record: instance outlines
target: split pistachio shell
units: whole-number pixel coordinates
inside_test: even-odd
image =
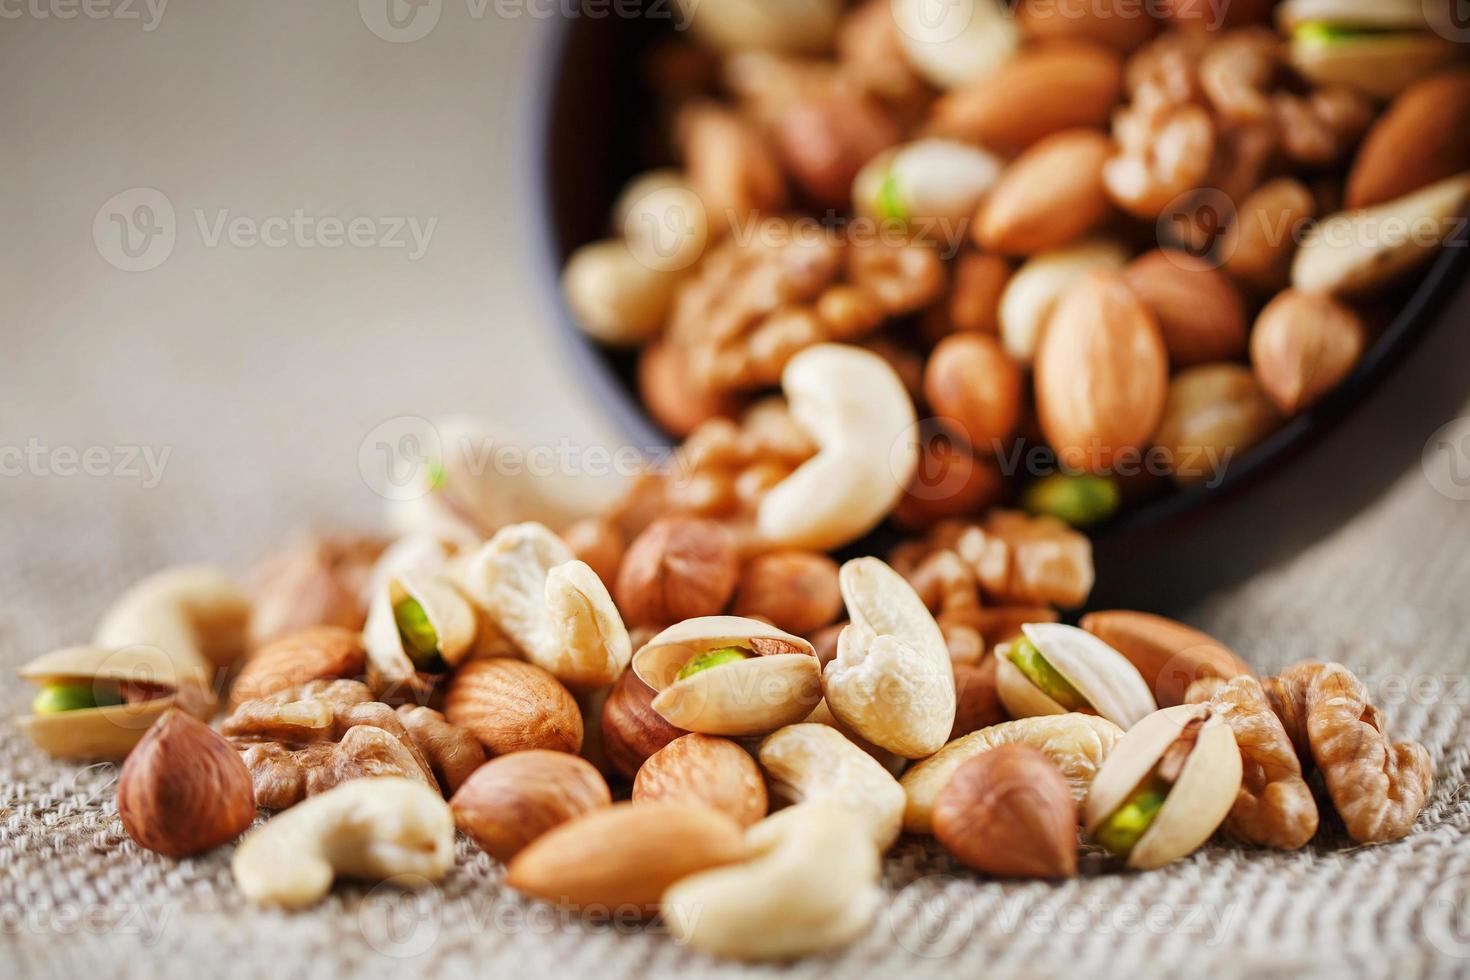
[[[960,765],[983,752],[1002,745],[1021,744],[1040,750],[1056,765],[1066,779],[1079,807],[1086,798],[1093,778],[1123,736],[1122,730],[1114,723],[1098,716],[1070,713],[1063,715],[1038,716],[1001,723],[955,739],[929,758],[911,768],[900,781],[907,797],[903,826],[907,832],[931,833],[934,801]]]
[[[966,223],[998,178],[1005,164],[1001,158],[981,148],[952,140],[928,138],[898,146],[876,156],[859,171],[853,185],[854,207],[859,214],[876,219],[920,223],[943,222]],[[919,228],[920,232],[939,233],[946,229],[931,230]]]
[[[926,757],[943,746],[953,726],[956,704],[953,668],[941,630],[920,597],[902,576],[877,558],[865,557],[846,562],[839,571],[839,585],[851,622],[839,635],[837,656],[824,668],[823,691],[831,712],[866,741],[910,759]]]
[[[182,668],[159,647],[133,646],[115,649],[96,646],[75,646],[51,652],[22,667],[18,676],[41,686],[63,683],[145,684],[163,689],[159,697],[144,701],[20,717],[16,724],[37,747],[56,758],[75,760],[96,759],[121,761],[155,721],[175,705],[207,720],[212,702],[208,696],[209,674],[199,669]]]
[[[471,605],[446,579],[417,575],[401,575],[389,578],[373,598],[363,633],[366,654],[373,670],[382,683],[390,686],[403,684],[416,685],[421,671],[406,648],[398,626],[395,609],[400,602],[408,598],[418,603],[437,637],[439,655],[447,665],[453,666],[465,659],[474,645],[476,634],[476,617]]]
[[[1022,630],[1052,668],[1068,682],[1096,713],[1127,730],[1158,707],[1147,684],[1137,669],[1123,655],[1095,636],[1075,627],[1056,623],[1023,624]],[[997,690],[1008,713],[1015,718],[1066,713],[1069,709],[1058,703],[1029,678],[1001,651],[997,661]]]
[[[1397,199],[1373,207],[1331,215],[1311,230],[1296,254],[1292,270],[1292,286],[1305,292],[1358,295],[1380,288],[1431,257],[1446,238],[1464,236],[1463,211],[1470,194],[1470,173],[1459,174]]]
[[[715,735],[736,736],[763,735],[807,717],[820,697],[820,666],[810,642],[757,620],[719,615],[687,620],[658,633],[633,656],[632,667],[639,679],[657,692],[651,705],[668,723],[689,731]],[[706,652],[735,646],[753,652],[752,657],[698,671],[681,679],[679,673],[686,663]]]
[[[1118,744],[1093,781],[1084,809],[1086,831],[1092,835],[1134,793],[1193,719],[1205,719],[1195,743],[1159,811],[1127,856],[1128,867],[1147,870],[1160,867],[1197,850],[1223,822],[1235,802],[1242,780],[1241,756],[1230,727],[1202,704],[1174,706],[1153,713],[1133,727]]]
[[[461,579],[468,594],[528,659],[562,681],[583,689],[613,684],[626,668],[631,656],[631,643],[624,623],[604,583],[586,563],[576,559],[563,540],[542,524],[526,523],[504,527],[468,561]]]
[[[1345,85],[1383,99],[1390,98],[1420,78],[1456,61],[1459,55],[1449,33],[1442,35],[1435,30],[1453,30],[1448,3],[1439,5],[1423,0],[1287,0],[1277,9],[1278,22],[1292,36],[1287,59],[1300,75],[1319,85]],[[1433,14],[1438,21],[1432,26],[1427,15]]]

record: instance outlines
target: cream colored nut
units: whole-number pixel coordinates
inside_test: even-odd
[[[183,668],[162,650],[148,645],[119,648],[80,646],[56,650],[25,665],[19,672],[20,678],[47,687],[54,685],[85,685],[95,694],[115,695],[96,699],[102,706],[23,715],[16,720],[23,733],[39,748],[58,759],[93,759],[120,760],[126,756],[156,721],[175,705],[206,721],[214,711],[208,676],[201,668]]]
[[[665,272],[678,272],[692,267],[703,254],[710,237],[708,217],[702,200],[679,171],[670,168],[650,172],[636,178],[625,187],[614,206],[614,227],[620,230],[633,258],[648,269]]]
[[[1119,742],[1093,780],[1084,810],[1086,831],[1093,835],[1156,769],[1165,753],[1177,742],[1191,721],[1204,721],[1159,811],[1127,856],[1128,867],[1146,870],[1160,867],[1190,853],[1202,845],[1230,813],[1242,781],[1242,759],[1231,730],[1224,721],[1212,715],[1208,705],[1182,705],[1159,710],[1131,729]]]
[[[678,272],[644,264],[624,240],[610,239],[584,245],[571,255],[562,274],[562,290],[577,324],[592,338],[613,346],[636,346],[648,340],[661,329],[672,307],[675,290],[681,278]]]
[[[904,578],[877,558],[867,557],[847,561],[840,570],[839,582],[851,623],[839,635],[837,656],[823,671],[823,691],[832,713],[865,740],[908,758],[926,757],[942,747],[953,725],[956,707],[953,670],[942,632],[922,600]]]
[[[1017,644],[1004,644],[997,651],[997,685],[1000,698],[1012,718],[1066,714],[1069,710],[1095,713],[1115,723],[1126,731],[1157,708],[1148,685],[1137,669],[1120,653],[1095,636],[1078,628],[1058,623],[1029,623],[1022,627],[1022,632],[1053,671],[1067,683],[1083,703],[1065,706],[1023,671],[1011,657]]]
[[[1101,717],[1076,713],[1040,716],[1002,723],[956,739],[929,758],[920,762],[905,773],[900,782],[907,796],[903,827],[912,833],[930,833],[934,803],[939,793],[962,763],[994,747],[1010,744],[1023,744],[1038,749],[1055,763],[1065,776],[1080,807],[1098,770],[1124,733],[1117,725]]]
[[[531,661],[565,682],[582,688],[611,684],[627,667],[632,651],[626,630],[607,588],[588,564],[575,559],[563,541],[542,524],[526,523],[503,528],[470,559],[462,580],[469,595]]]
[[[824,724],[806,723],[783,727],[762,741],[758,757],[777,797],[795,803],[830,800],[861,821],[869,830],[873,840],[881,851],[891,847],[899,835],[906,796],[895,778],[881,764],[834,728]]]
[[[1370,208],[1331,215],[1310,230],[1297,252],[1292,269],[1292,286],[1305,292],[1353,295],[1374,292],[1432,257],[1443,241],[1463,230],[1460,220],[1470,189],[1470,172],[1437,182],[1411,194]]]
[[[874,157],[859,171],[852,188],[854,209],[863,216],[883,220],[911,222],[922,232],[929,223],[966,222],[998,178],[1004,165],[1002,159],[982,148],[956,141],[930,138],[901,145]]]
[[[788,0],[677,0],[682,24],[687,25],[700,40],[721,52],[735,52],[750,49],[797,52],[818,52],[826,50],[835,34],[843,6],[840,0],[803,0],[794,4]]]
[[[807,717],[821,696],[819,666],[813,648],[808,641],[756,620],[721,616],[688,620],[662,631],[638,651],[631,664],[639,679],[657,692],[651,704],[655,711],[671,724],[689,731],[713,735],[740,736],[764,734]],[[687,664],[702,654],[734,647],[748,652],[749,656],[678,677]]]
[[[1018,255],[1035,254],[1053,250],[1095,230],[1109,215],[1111,208],[1101,180],[1102,168],[1114,148],[1106,134],[1089,128],[1058,132],[1035,143],[1014,160],[998,180],[977,213],[972,236],[983,249]]]
[[[476,615],[469,602],[446,579],[417,575],[403,575],[389,578],[373,597],[363,632],[363,638],[372,686],[381,693],[426,690],[431,685],[426,676],[441,674],[467,657],[473,649],[477,630]],[[405,602],[416,603],[436,639],[436,656],[411,650],[400,627],[398,611]]]
[[[928,6],[925,0],[893,0],[890,10],[897,28],[896,37],[910,65],[929,82],[941,88],[954,88],[986,77],[1010,59],[1020,48],[1020,32],[1013,19],[1003,12],[1001,5],[985,0],[960,0],[939,10]]]
[[[499,757],[478,768],[456,792],[449,803],[457,826],[496,859],[506,863],[541,834],[579,815],[611,804],[611,795],[605,780],[588,761],[564,752],[532,749]]]
[[[885,770],[896,778],[908,764],[908,760],[888,750],[872,744],[853,731],[833,715],[824,698],[804,720],[803,724],[821,724],[832,728],[875,760]],[[836,635],[845,627],[845,623],[828,629],[836,631],[831,638],[832,656],[835,657]],[[819,657],[823,655],[819,648]]]
[[[638,770],[632,790],[632,799],[636,802],[660,800],[700,803],[726,814],[744,828],[767,816],[768,794],[759,769],[747,751],[733,740],[695,733],[677,738],[650,756]]]
[[[793,806],[753,826],[746,834],[747,861],[683,878],[664,892],[662,903],[664,918],[676,939],[710,955],[747,960],[786,959],[833,949],[866,932],[881,900],[879,854],[862,822],[833,802],[817,801]]]
[[[1366,346],[1366,334],[1360,319],[1350,308],[1329,296],[1288,289],[1278,294],[1259,314],[1251,335],[1250,348],[1253,370],[1261,389],[1281,413],[1290,417],[1315,403],[1337,386],[1357,364]]]
[[[1032,362],[1044,328],[1059,298],[1071,284],[1087,272],[1095,269],[1121,270],[1129,259],[1122,245],[1107,240],[1093,239],[1034,256],[1019,268],[1008,282],[1001,296],[998,317],[1001,339],[1007,353],[1019,363],[1028,365]]]
[[[910,396],[893,368],[879,355],[848,345],[818,344],[792,357],[781,377],[793,420],[818,446],[817,453],[764,495],[757,510],[758,535],[768,546],[830,551],[868,532],[891,511],[901,497],[917,463],[916,414]]]
[[[307,907],[323,899],[338,876],[375,880],[393,878],[406,884],[440,880],[454,863],[454,824],[450,809],[436,791],[420,783],[397,777],[355,779],[311,798],[278,815],[248,835],[236,849],[231,866],[237,885],[252,902],[295,909]]]
[[[1280,425],[1280,417],[1249,369],[1234,362],[1193,366],[1177,373],[1171,380],[1163,417],[1153,439],[1155,446],[1167,453],[1173,481],[1181,486],[1216,485],[1231,461],[1265,438]]]

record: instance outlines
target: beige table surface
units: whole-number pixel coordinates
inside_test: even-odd
[[[512,108],[539,21],[443,0],[434,30],[411,44],[383,41],[351,0],[169,3],[158,20],[143,4],[0,3],[0,469],[0,674],[55,645],[82,640],[106,602],[137,575],[178,561],[213,560],[240,572],[273,541],[298,527],[375,523],[383,504],[358,470],[358,448],[385,420],[473,412],[532,442],[616,443],[557,349],[528,277],[510,164],[523,153]],[[919,843],[900,845],[886,871],[891,902],[851,950],[779,971],[793,976],[1253,974],[1257,976],[1463,974],[1470,968],[1470,797],[1465,788],[1470,652],[1470,503],[1455,497],[1448,450],[1328,539],[1244,586],[1206,601],[1190,616],[1269,668],[1305,656],[1341,659],[1370,677],[1398,733],[1426,742],[1437,766],[1437,792],[1410,840],[1375,849],[1316,848],[1291,856],[1215,848],[1160,873],[1089,878],[1062,885],[977,883]],[[111,797],[112,768],[55,766],[5,726],[0,729],[0,971],[8,975],[168,976],[227,975],[749,976],[762,972],[694,958],[651,929],[624,935],[557,921],[500,889],[500,869],[465,843],[445,891],[418,898],[344,888],[317,911],[293,916],[250,910],[231,887],[227,851],[180,865],[137,850],[123,835]],[[426,249],[332,246],[330,220],[270,247],[248,237],[299,211],[313,219],[369,219],[364,236],[386,234],[395,222],[435,223]],[[161,227],[160,193],[174,212],[172,252],[122,253],[111,215]],[[21,711],[29,693],[16,683],[0,688],[0,713]]]

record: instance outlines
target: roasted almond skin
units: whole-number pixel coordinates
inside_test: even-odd
[[[1058,41],[1035,47],[1012,58],[982,80],[947,94],[933,108],[932,127],[936,134],[973,142],[1000,152],[1017,153],[1050,134],[1077,127],[1105,127],[1122,91],[1123,69],[1121,58],[1108,48],[1082,41]]]
[[[1168,358],[1155,318],[1117,274],[1097,271],[1085,275],[1062,294],[1044,332],[1035,362],[1035,388],[1040,425],[1064,466],[1096,473],[1113,469],[1123,455],[1140,452],[1161,421],[1168,387]]]
[[[256,814],[251,777],[237,750],[209,726],[178,709],[169,710],[155,723],[129,754],[118,778],[117,809],[127,834],[141,847],[175,858],[198,854],[235,839],[251,825]]]
[[[1006,169],[977,212],[974,236],[981,248],[1016,255],[1028,255],[1057,248],[1099,227],[1111,212],[1102,177],[1103,165],[1113,152],[1112,142],[1104,133],[1091,129],[1074,129],[1047,136],[1026,150]]]
[[[1076,807],[1066,780],[1046,755],[1027,745],[1005,745],[986,751],[961,765],[935,800],[932,831],[943,847],[964,864],[993,876],[1013,878],[1062,878],[1075,876],[1078,845]]]
[[[515,889],[564,907],[614,912],[631,910],[653,915],[664,891],[676,881],[697,872],[742,859],[745,852],[741,827],[727,816],[702,804],[667,802],[628,802],[600,808],[561,825],[540,837],[512,859],[505,882]]]
[[[1470,168],[1470,68],[1457,68],[1435,74],[1405,89],[1373,125],[1363,142],[1348,178],[1345,194],[1345,207],[1353,209],[1393,200]]]
[[[449,801],[457,826],[494,858],[506,863],[541,834],[584,813],[612,804],[607,782],[587,760],[567,753],[532,749],[497,758],[477,769]]]
[[[1157,320],[1172,366],[1179,367],[1236,359],[1246,351],[1248,331],[1244,300],[1234,284],[1207,262],[1184,252],[1155,250],[1137,258],[1124,269],[1123,279]]]
[[[1202,677],[1231,678],[1242,675],[1254,676],[1253,669],[1228,648],[1207,634],[1184,624],[1155,614],[1125,610],[1091,612],[1081,618],[1080,625],[1120,652],[1136,667],[1150,686],[1160,707],[1170,707],[1183,703],[1189,684]]]
[[[580,709],[570,692],[550,673],[530,663],[505,657],[468,662],[457,670],[447,690],[443,709],[446,718],[475,736],[492,756],[528,749],[546,749],[577,754],[584,734]]]

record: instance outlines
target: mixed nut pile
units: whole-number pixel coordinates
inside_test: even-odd
[[[305,541],[268,560],[253,595],[207,567],[170,569],[138,583],[105,614],[90,645],[54,651],[21,671],[42,687],[21,727],[40,748],[62,759],[121,759],[117,816],[137,845],[179,859],[241,839],[231,863],[241,893],[261,904],[303,909],[324,899],[338,876],[426,887],[454,866],[456,827],[505,867],[509,887],[584,915],[633,919],[659,915],[676,938],[714,956],[778,960],[834,948],[867,931],[880,902],[882,857],[903,835],[930,835],[960,863],[995,877],[1060,878],[1077,875],[1079,853],[1103,854],[1093,868],[1153,869],[1191,854],[1215,834],[1259,848],[1300,849],[1332,818],[1357,843],[1390,841],[1409,833],[1431,790],[1431,762],[1422,745],[1390,741],[1362,683],[1340,664],[1305,663],[1263,678],[1227,648],[1189,626],[1137,611],[1095,612],[1065,626],[1054,606],[1085,600],[1093,576],[1087,539],[1054,519],[998,511],[979,524],[947,524],[885,562],[790,548],[743,553],[729,527],[700,517],[665,515],[628,539],[612,518],[586,518],[558,534],[534,521],[503,526],[483,542],[460,546],[421,532],[388,543],[357,537]]]
[[[1085,525],[1170,486],[1215,485],[1231,462],[1347,379],[1400,303],[1413,272],[1445,241],[1465,244],[1461,214],[1470,190],[1470,74],[1446,3],[1399,0],[1239,0],[1226,4],[1124,0],[862,0],[814,0],[795,12],[774,0],[708,0],[690,5],[690,36],[670,37],[647,52],[651,158],[671,163],[633,178],[615,204],[612,238],[578,248],[564,268],[563,289],[577,322],[598,342],[637,351],[637,387],[648,412],[663,429],[699,447],[757,409],[800,353],[825,342],[857,345],[882,357],[919,410],[926,457],[913,480],[946,466],[972,474],[957,491],[893,515],[900,528],[1009,501]],[[752,475],[740,493],[691,493],[676,502],[683,510],[722,518],[758,503],[769,481]],[[1048,454],[1043,462],[1015,464],[1027,446]]]

